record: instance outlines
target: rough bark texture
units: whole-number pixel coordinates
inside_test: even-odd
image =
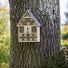
[[[11,29],[11,38],[10,53],[10,68],[38,68],[51,54],[57,52],[60,48],[60,19],[59,15],[60,17],[59,11],[60,13],[59,8],[59,0],[11,0],[9,1],[10,5],[10,13]],[[17,25],[19,21],[23,15],[26,11],[27,9],[31,9],[31,10],[42,26],[41,27],[41,39],[40,43],[19,43],[18,40],[18,30]]]

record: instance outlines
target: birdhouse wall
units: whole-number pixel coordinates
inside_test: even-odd
[[[31,26],[29,24],[28,26],[24,26],[24,33],[26,34],[27,33],[31,33]],[[28,31],[27,32],[27,30],[28,30]]]

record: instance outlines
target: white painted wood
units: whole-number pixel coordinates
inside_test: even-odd
[[[37,34],[37,33],[29,33],[29,34]],[[25,34],[25,33],[19,33],[19,34]],[[27,34],[27,33],[26,33]]]
[[[31,17],[23,17],[24,19],[27,18],[33,18]]]
[[[30,25],[26,25],[25,27],[24,25],[24,34],[28,33],[26,32],[31,33],[31,26]],[[28,27],[28,31],[27,29]]]
[[[37,41],[18,41],[21,42],[39,42]]]

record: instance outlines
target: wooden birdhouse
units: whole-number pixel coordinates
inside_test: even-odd
[[[40,42],[40,27],[41,25],[40,24],[30,10],[27,10],[25,14],[23,16],[19,22],[17,26],[18,26],[18,41],[21,42]]]

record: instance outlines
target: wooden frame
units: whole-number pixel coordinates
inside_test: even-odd
[[[18,26],[18,40],[19,42],[40,42],[40,24],[33,15],[28,9],[19,22],[17,26]],[[28,19],[29,20],[30,19],[33,19],[29,21],[34,22],[34,24],[23,24],[22,22],[25,22],[26,19]],[[34,33],[32,32],[32,26],[35,26],[36,27],[36,32],[35,32]],[[23,33],[20,33],[19,31],[20,31],[20,27],[24,27],[24,32]],[[31,14],[25,17],[24,17],[27,13]],[[22,40],[20,39],[20,35],[22,36]],[[27,27],[30,28],[27,30]],[[21,23],[21,25],[19,25]],[[27,33],[27,31],[29,32]],[[30,35],[32,35],[31,37]],[[24,19],[25,19],[25,20]],[[23,21],[22,20],[23,20]],[[29,31],[28,30],[29,30]],[[26,36],[25,36],[26,35]],[[23,40],[24,39],[24,40]]]

